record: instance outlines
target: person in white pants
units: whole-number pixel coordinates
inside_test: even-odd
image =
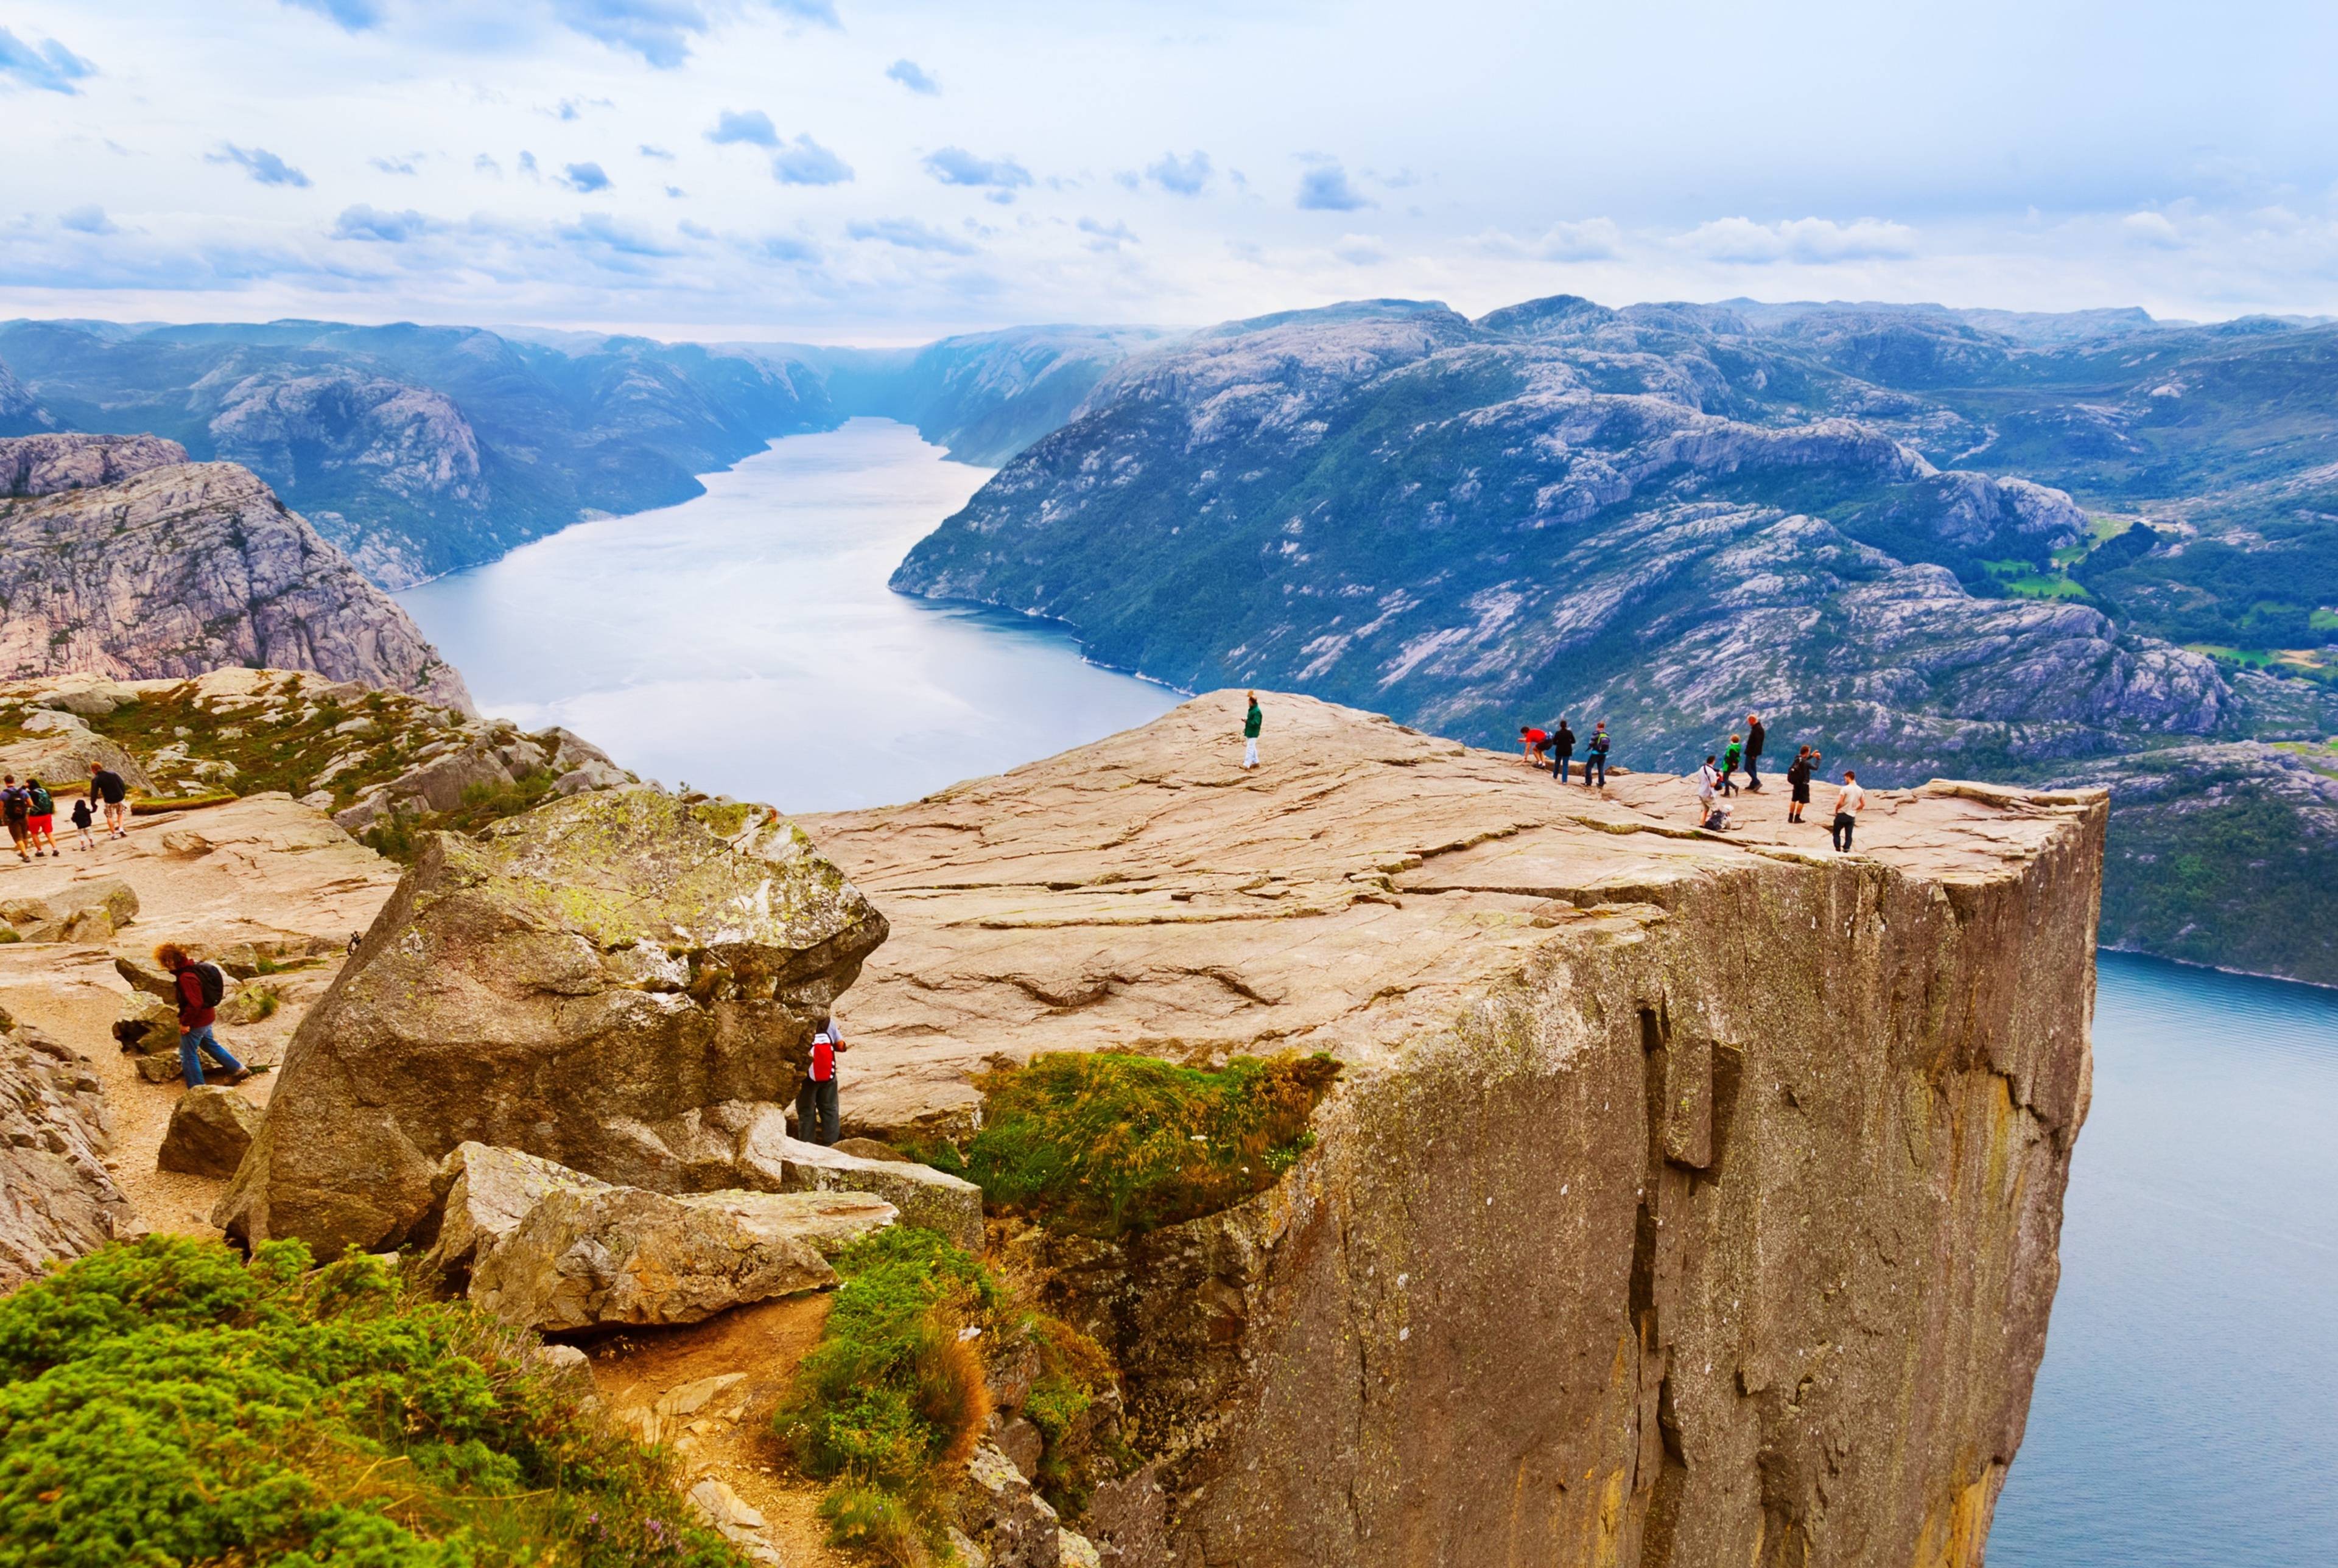
[[[1248,704],[1243,732],[1246,742],[1244,758],[1243,765],[1245,769],[1256,768],[1260,763],[1258,740],[1262,726],[1262,713],[1254,691],[1248,693]]]

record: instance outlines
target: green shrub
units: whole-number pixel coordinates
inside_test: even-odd
[[[931,1230],[897,1225],[854,1241],[834,1261],[840,1279],[820,1343],[801,1362],[795,1392],[774,1417],[774,1427],[809,1475],[836,1483],[822,1507],[837,1544],[867,1549],[890,1563],[919,1565],[938,1536],[954,1473],[969,1457],[991,1411],[977,1340],[1001,1327],[1006,1298],[997,1279],[979,1260]]]
[[[932,1163],[978,1183],[991,1205],[1066,1228],[1108,1236],[1172,1224],[1224,1209],[1268,1187],[1313,1143],[1309,1119],[1338,1073],[1337,1064],[1324,1055],[1238,1058],[1222,1070],[1195,1069],[1137,1054],[1056,1053],[986,1074],[977,1082],[986,1096],[985,1126],[962,1148],[926,1152]]]
[[[268,1243],[245,1265],[227,1248],[181,1237],[113,1245],[0,1301],[0,1568],[170,1568],[181,1564],[329,1568],[742,1568],[728,1544],[689,1522],[659,1457],[604,1431],[531,1360],[534,1341],[468,1308],[412,1297],[392,1268],[359,1254],[315,1270],[299,1243]]]

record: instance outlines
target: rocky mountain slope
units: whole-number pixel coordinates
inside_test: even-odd
[[[1771,723],[1773,769],[1803,740],[1887,782],[1938,773],[2019,779],[2073,778],[2138,751],[2215,740],[2249,778],[2223,799],[2185,788],[2183,762],[2161,768],[2196,819],[2231,829],[2232,850],[2146,912],[2129,892],[2157,886],[2154,848],[2123,849],[2108,927],[2121,939],[2240,965],[2338,981],[2338,936],[2296,938],[2304,907],[2263,905],[2262,870],[2305,856],[2299,890],[2327,881],[2338,835],[2338,755],[2320,744],[2338,724],[2334,690],[2171,644],[2083,585],[2099,552],[2134,570],[2180,546],[2114,534],[2068,494],[2019,476],[1950,466],[1975,432],[1957,406],[1904,386],[2019,382],[2035,401],[2076,361],[2151,353],[2163,333],[2042,349],[1948,317],[1783,309],[1760,327],[1725,307],[1605,308],[1564,296],[1466,319],[1440,306],[1382,300],[1231,324],[1127,360],[1102,380],[1075,421],[1023,454],[908,557],[893,581],[904,592],[982,602],[1069,622],[1097,657],[1192,690],[1232,682],[1293,685],[1487,743],[1559,714],[1607,718],[1635,765],[1686,769],[1755,710]],[[2274,832],[2234,815],[2274,801]],[[2310,354],[2314,332],[2283,328],[2295,354]],[[2299,463],[2322,450],[2311,434],[2293,444]]]
[[[1016,328],[945,338],[918,348],[877,349],[794,345],[755,346],[757,358],[809,363],[820,373],[836,414],[879,416],[914,425],[926,440],[946,447],[955,460],[994,467],[1069,419],[1102,377],[1126,357],[1169,336],[1152,328],[1062,327]]]
[[[314,321],[128,328],[103,322],[0,322],[0,358],[62,428],[159,435],[182,443],[196,458],[236,461],[261,475],[380,584],[394,588],[497,555],[582,517],[668,505],[702,493],[695,475],[727,466],[778,436],[834,423],[818,379],[799,362],[622,338],[595,338],[565,349],[470,328],[359,327]]]
[[[468,710],[464,683],[399,608],[249,470],[231,463],[190,463],[177,443],[155,438],[54,435],[0,439],[0,680],[80,671],[128,678],[199,675],[224,664],[274,665],[412,693]]]
[[[886,1136],[969,1130],[985,1063],[1048,1051],[1137,1050],[1206,1066],[1248,1052],[1328,1051],[1342,1066],[1309,1152],[1268,1192],[1220,1214],[1117,1241],[1027,1229],[1008,1242],[1056,1305],[1121,1358],[1136,1468],[1096,1488],[1078,1525],[1125,1563],[1979,1563],[1996,1494],[2018,1446],[2055,1286],[2061,1194],[2085,1104],[2104,799],[1934,785],[1875,797],[1856,859],[1835,858],[1772,796],[1726,837],[1692,832],[1686,785],[1636,773],[1599,796],[1355,710],[1269,693],[1267,767],[1238,769],[1239,692],[1219,692],[1113,740],[906,806],[806,819],[806,828],[894,926],[840,1012],[851,1038],[847,1124]]]

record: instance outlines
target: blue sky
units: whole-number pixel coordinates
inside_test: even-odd
[[[1439,298],[1469,312],[1558,290],[1605,299],[1853,298],[2041,309],[2140,304],[2162,316],[2338,312],[2338,6],[2015,4],[1398,3],[928,3],[834,0],[167,0],[0,4],[0,313],[180,319],[303,315],[626,328],[675,336],[888,342],[1029,320],[1194,323],[1372,295]]]

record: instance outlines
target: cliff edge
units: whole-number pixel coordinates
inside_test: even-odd
[[[1122,1364],[1138,1471],[1098,1489],[1082,1525],[1118,1564],[1978,1564],[2045,1341],[2068,1157],[2085,1113],[2106,797],[1943,783],[1871,795],[1856,856],[1832,855],[1821,826],[1787,827],[1782,793],[1744,798],[1736,832],[1698,834],[1679,780],[1624,775],[1603,796],[1370,715],[1297,697],[1270,696],[1263,769],[1239,769],[1240,694],[1221,691],[1102,743],[899,807],[803,819],[803,826],[893,926],[844,1005],[847,1131],[930,1136],[967,1129],[979,1112],[970,1078],[998,1055],[1119,1048],[1200,1062],[1293,1048],[1331,1053],[1344,1065],[1311,1151],[1276,1187],[1225,1213],[1115,1242],[1010,1229],[1007,1248]]]

